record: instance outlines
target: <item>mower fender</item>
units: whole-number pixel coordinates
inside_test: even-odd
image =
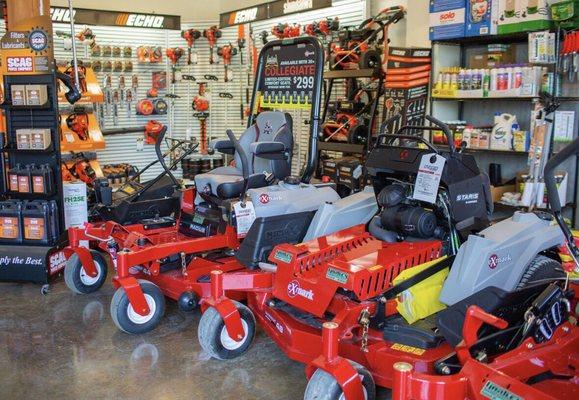
[[[123,278],[115,278],[118,285],[123,288],[132,307],[139,315],[144,316],[149,315],[150,309],[145,298],[141,287],[136,278],[132,277],[125,277]]]
[[[351,363],[347,359],[340,357],[335,358],[331,363],[324,356],[320,356],[312,361],[312,363],[306,367],[306,374],[309,380],[317,369],[320,369],[326,372],[336,379],[344,394],[346,400],[364,400],[364,392],[362,383],[359,374]]]
[[[79,246],[80,247],[70,248],[69,256],[67,254],[67,260],[73,254],[77,254],[84,270],[89,276],[93,278],[97,276],[98,272],[97,270],[90,251],[88,248]],[[65,254],[69,251],[65,250]]]

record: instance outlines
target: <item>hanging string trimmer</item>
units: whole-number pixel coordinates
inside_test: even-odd
[[[166,54],[169,59],[170,59],[171,63],[171,83],[174,84],[176,83],[176,67],[180,59],[183,55],[184,53],[183,49],[179,47],[174,47],[176,48],[167,48],[166,50]]]
[[[209,115],[209,100],[205,97],[206,89],[206,82],[198,82],[199,88],[197,97],[196,95],[192,102],[192,107],[195,112],[193,115],[195,117],[199,120],[200,126],[200,154],[207,154],[207,130],[206,121]]]
[[[234,47],[231,43],[217,48],[217,55],[223,58],[224,72],[225,70],[224,81],[227,82],[232,80],[231,73],[229,69],[229,65],[231,64],[231,58],[238,53],[238,49]]]
[[[209,63],[214,65],[214,59],[213,54],[214,48],[218,39],[222,36],[222,31],[218,29],[218,27],[214,25],[209,28],[204,30],[203,32],[203,36],[207,39],[209,43],[210,53]]]
[[[188,45],[187,52],[187,64],[189,65],[193,64],[197,64],[197,58],[196,54],[192,58],[193,49],[195,41],[201,37],[201,32],[196,29],[189,29],[181,31],[181,37],[186,40]]]

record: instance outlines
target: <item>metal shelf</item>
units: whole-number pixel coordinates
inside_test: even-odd
[[[380,74],[380,69],[376,68],[377,69],[366,69],[344,70],[329,70],[324,72],[324,79],[337,79],[360,78],[378,78]]]
[[[517,32],[517,33],[497,35],[488,35],[447,39],[434,41],[433,43],[439,44],[462,45],[480,46],[489,44],[494,43],[503,43],[507,44],[514,43],[523,43],[528,42],[528,32]]]
[[[508,150],[486,149],[470,148],[466,148],[463,152],[473,154],[480,153],[499,154],[506,155],[519,156],[523,156],[527,157],[529,152],[521,151]],[[446,145],[435,145],[436,148],[442,151],[450,151]]]
[[[318,150],[334,151],[348,153],[354,153],[363,154],[365,150],[365,146],[360,144],[353,144],[342,142],[327,142],[318,140]]]

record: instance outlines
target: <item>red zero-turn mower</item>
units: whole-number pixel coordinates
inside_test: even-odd
[[[578,295],[579,285],[571,283],[572,291],[568,289],[568,276],[563,288],[552,282],[525,310],[522,321],[507,321],[499,316],[486,313],[478,307],[472,305],[467,309],[462,330],[463,339],[456,347],[455,353],[440,361],[434,372],[423,370],[401,360],[393,366],[393,400],[494,399],[566,399],[577,398],[579,391],[579,330],[577,326]],[[579,259],[578,238],[574,238],[562,216],[561,205],[554,173],[557,167],[568,158],[579,155],[579,138],[571,143],[546,163],[544,174],[549,204],[553,215],[565,238],[565,244],[561,247],[562,259],[567,256],[570,262],[562,264],[568,273],[579,272]],[[485,325],[494,327],[494,337],[489,341],[502,344],[501,354],[490,358],[483,350],[490,345],[476,335]],[[505,337],[499,341],[501,335]]]
[[[214,359],[237,358],[247,350],[254,336],[256,320],[290,359],[305,363],[309,382],[303,399],[370,400],[375,399],[375,385],[391,388],[407,377],[407,384],[400,390],[412,390],[412,397],[401,394],[399,399],[471,399],[466,376],[452,376],[461,370],[461,360],[476,358],[476,363],[498,362],[514,348],[528,350],[543,343],[558,347],[562,352],[551,370],[538,349],[536,365],[530,358],[514,360],[509,366],[524,363],[528,369],[524,371],[506,368],[503,372],[531,377],[538,387],[544,379],[566,379],[565,385],[577,385],[577,350],[576,329],[568,320],[574,293],[564,287],[562,275],[555,268],[558,246],[552,247],[536,258],[543,260],[539,269],[537,263],[512,265],[522,278],[492,286],[478,273],[487,271],[486,264],[464,272],[480,276],[481,290],[471,292],[462,300],[446,306],[438,299],[447,284],[457,283],[446,276],[448,268],[461,270],[460,258],[463,248],[474,236],[468,234],[486,227],[492,206],[488,180],[480,172],[473,157],[456,151],[452,143],[443,154],[420,136],[404,135],[413,126],[403,126],[397,135],[380,135],[377,144],[369,155],[366,166],[372,179],[382,211],[370,225],[371,236],[362,225],[297,245],[282,244],[275,247],[266,263],[261,263],[258,269],[228,273],[216,271],[211,274],[211,296],[202,300],[203,315],[197,332],[202,346]],[[441,174],[439,187],[432,200],[418,200],[424,192],[424,175]],[[247,306],[229,299],[225,293],[233,288],[247,293]],[[496,381],[488,387],[489,392],[517,387],[503,385],[498,373]],[[473,377],[474,385],[485,386],[485,366]],[[441,129],[451,138],[449,127],[428,116],[437,127],[422,127],[418,129]],[[519,215],[504,223],[509,227],[522,218],[539,219],[533,213]],[[544,229],[551,229],[550,221],[542,221]],[[456,253],[457,243],[469,236]],[[447,382],[450,389],[443,395],[441,391]],[[393,367],[396,363],[401,371],[395,376]],[[448,376],[431,376],[438,371]],[[511,268],[502,273],[512,274]],[[455,398],[451,393],[463,394]]]
[[[164,130],[160,134],[154,150],[165,172],[149,183],[125,185],[113,194],[106,182],[96,189],[98,204],[93,215],[101,220],[79,228],[69,228],[69,247],[65,250],[68,257],[65,272],[66,285],[75,293],[89,293],[99,289],[106,278],[106,264],[103,253],[109,256],[115,269],[113,284],[117,289],[111,303],[111,316],[118,328],[129,333],[141,333],[151,330],[159,323],[164,310],[165,296],[178,301],[180,308],[189,311],[195,309],[199,298],[209,296],[210,271],[217,270],[225,273],[242,269],[242,265],[233,256],[254,220],[278,231],[250,243],[252,252],[239,254],[252,265],[267,260],[267,255],[276,244],[287,242],[297,243],[309,235],[313,237],[326,234],[329,225],[337,230],[345,228],[344,221],[369,221],[377,209],[373,193],[359,193],[344,203],[330,185],[308,184],[314,171],[323,70],[323,49],[315,38],[305,37],[282,41],[272,41],[265,46],[260,54],[252,99],[251,110],[257,110],[258,93],[263,92],[264,80],[260,79],[272,52],[279,59],[299,55],[313,61],[311,70],[305,70],[313,80],[311,100],[309,155],[301,177],[290,177],[293,143],[292,120],[288,114],[278,111],[263,111],[250,116],[247,129],[238,140],[231,130],[227,131],[228,140],[213,140],[210,149],[233,155],[237,166],[224,166],[194,177],[197,190],[182,189],[170,170],[192,151],[186,150],[169,166],[165,164],[161,148]],[[329,209],[350,217],[334,221]],[[312,217],[319,210],[327,210],[317,219]],[[90,249],[82,246],[83,241],[91,242]],[[239,299],[234,292],[227,292],[232,298]]]
[[[362,22],[357,29],[343,29],[338,32],[338,42],[330,44],[330,54],[329,65],[330,69],[359,69],[378,68],[383,64],[382,55],[388,55],[388,30],[391,24],[396,23],[405,17],[405,9],[400,6],[394,6],[380,11],[377,15]]]

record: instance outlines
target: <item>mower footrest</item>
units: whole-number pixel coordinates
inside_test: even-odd
[[[416,322],[412,324],[408,324],[404,318],[400,316],[395,316],[386,320],[383,332],[383,336],[386,341],[405,345],[423,349],[429,349],[438,347],[444,341],[443,336],[439,333],[433,318],[427,318]]]

